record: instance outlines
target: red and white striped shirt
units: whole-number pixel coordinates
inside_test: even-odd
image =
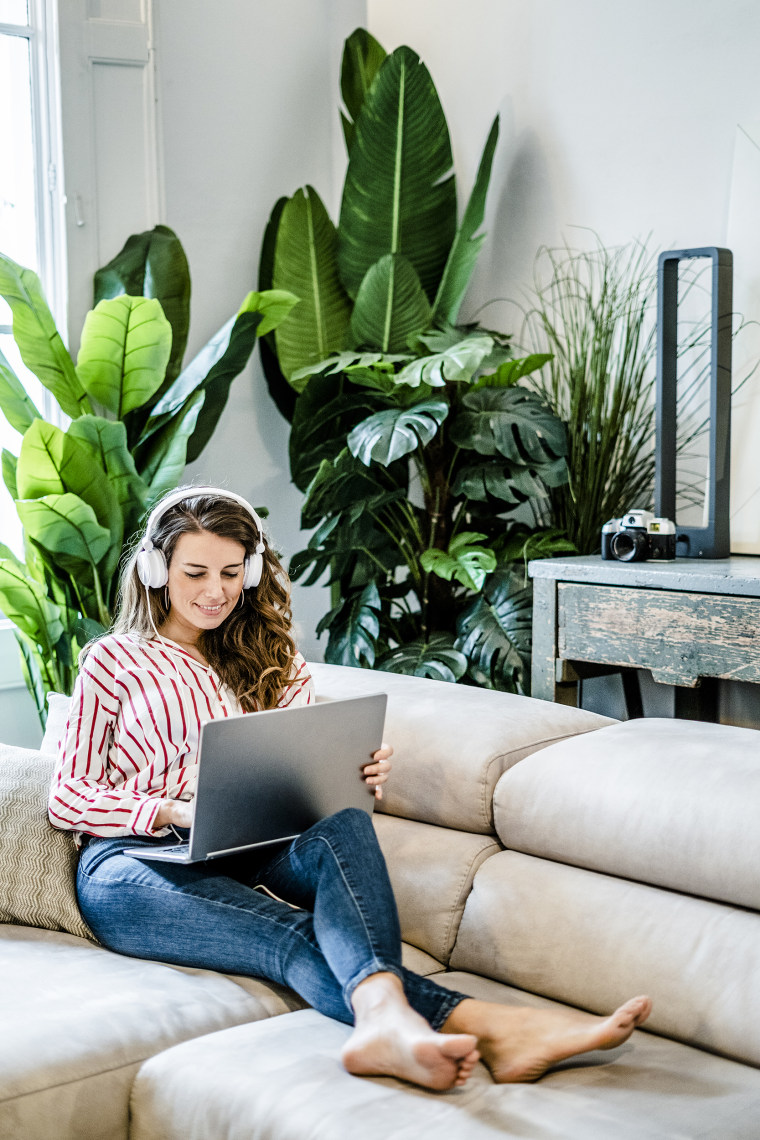
[[[153,832],[153,824],[162,799],[191,798],[196,788],[200,726],[203,721],[242,713],[236,697],[225,688],[214,671],[193,658],[184,648],[166,638],[144,640],[135,635],[107,635],[92,647],[77,678],[49,797],[49,818],[55,827],[100,836],[167,834],[168,829]],[[282,695],[277,707],[304,705],[314,701],[313,684],[303,657],[298,653],[295,664],[296,681]]]

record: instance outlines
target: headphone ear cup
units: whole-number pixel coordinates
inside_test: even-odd
[[[159,588],[165,586],[168,581],[168,569],[163,552],[154,547],[152,549],[139,551],[137,557],[137,570],[138,576],[143,585],[149,588]]]
[[[261,553],[254,553],[245,559],[243,586],[244,589],[254,588],[258,586],[261,579],[263,568],[263,557]]]

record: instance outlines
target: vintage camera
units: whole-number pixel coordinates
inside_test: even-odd
[[[602,526],[601,537],[602,559],[615,559],[626,562],[639,561],[674,561],[676,556],[676,530],[674,522],[666,518],[658,518],[646,510],[632,510],[620,518],[610,520]]]

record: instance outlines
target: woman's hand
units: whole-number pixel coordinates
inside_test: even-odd
[[[193,821],[194,801],[190,801],[166,799],[162,801],[154,821],[153,828],[154,832],[173,824],[178,827],[190,829]]]
[[[375,799],[380,800],[384,797],[382,786],[387,780],[391,769],[390,758],[393,753],[393,749],[390,745],[383,743],[380,749],[375,752],[371,762],[363,767],[363,777],[368,786],[374,790]]]

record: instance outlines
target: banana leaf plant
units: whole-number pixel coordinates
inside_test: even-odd
[[[239,311],[186,367],[181,366],[189,328],[190,277],[182,245],[172,231],[161,225],[151,232],[131,237],[117,257],[96,276],[95,308],[86,315],[76,365],[62,343],[36,275],[0,254],[0,292],[12,309],[14,337],[24,364],[52,394],[62,413],[53,423],[45,419],[26,393],[21,381],[0,353],[0,409],[21,436],[18,454],[3,450],[1,474],[23,524],[24,558],[0,543],[0,611],[15,624],[25,679],[44,726],[47,691],[72,692],[79,649],[111,624],[121,557],[150,504],[179,483],[185,464],[198,456],[211,435],[226,402],[232,379],[245,367],[258,335],[272,330],[297,299],[277,292],[248,294]]]
[[[567,480],[565,430],[559,419],[521,381],[551,359],[544,353],[513,361],[508,335],[459,320],[459,311],[485,237],[481,232],[499,122],[492,123],[469,200],[459,222],[449,129],[433,80],[419,57],[406,45],[389,54],[362,28],[345,42],[341,73],[342,121],[348,156],[339,220],[336,226],[315,189],[309,185],[274,206],[261,250],[259,286],[292,291],[301,301],[260,347],[270,393],[291,423],[290,456],[292,479],[305,495],[301,524],[314,530],[307,547],[291,560],[291,576],[311,585],[326,575],[333,588],[333,606],[317,628],[329,632],[326,660],[525,692],[529,675],[532,599],[522,560],[536,547],[543,555],[574,549],[564,536],[541,524],[550,489]]]

